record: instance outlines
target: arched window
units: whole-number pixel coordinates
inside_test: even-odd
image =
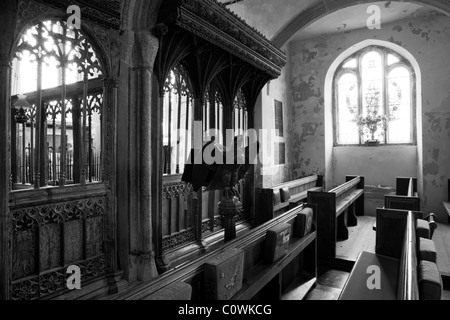
[[[390,144],[414,144],[416,140],[414,123],[415,117],[415,103],[414,94],[416,81],[414,71],[409,62],[397,53],[387,48],[376,46],[370,46],[352,55],[343,62],[335,73],[334,86],[335,97],[334,101],[335,145],[361,145],[369,143]]]
[[[92,46],[86,36],[79,30],[68,27],[65,21],[56,21],[48,20],[35,25],[24,32],[16,49],[16,57],[13,61],[12,82],[12,154],[11,165],[13,189],[26,189],[30,187],[38,188],[46,186],[63,186],[69,184],[96,182],[101,180],[101,160],[102,134],[101,121],[103,105],[103,69]]]

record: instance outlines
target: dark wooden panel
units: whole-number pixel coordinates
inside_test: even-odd
[[[417,197],[397,196],[385,195],[385,208],[388,209],[407,210],[416,211],[420,211],[420,199],[421,198]]]
[[[376,253],[399,259],[401,258],[406,225],[407,221],[408,211],[401,210],[385,209],[377,208],[376,246]],[[423,214],[420,212],[414,212],[414,218],[422,218]]]
[[[40,269],[44,271],[52,269],[57,267],[61,265],[61,224],[50,224],[45,226],[40,229],[40,238],[39,242],[40,248]]]
[[[69,222],[65,224],[64,229],[64,260],[65,264],[69,264],[83,259],[83,225],[81,220],[75,220]]]
[[[308,203],[312,203],[317,205],[317,240],[318,244],[317,249],[318,258],[332,259],[335,257],[336,249],[336,197],[334,193],[322,192],[308,192]]]
[[[35,273],[37,265],[36,256],[36,229],[29,229],[27,230],[18,231],[13,234],[12,251],[13,251],[12,258],[12,279],[14,280],[26,277]]]
[[[93,217],[86,220],[86,257],[88,258],[93,257],[103,252],[102,248],[103,244],[103,219],[102,215],[97,217]]]
[[[401,195],[406,196],[408,195],[410,179],[413,179],[413,192],[417,192],[417,178],[405,177],[397,177],[396,180],[396,195]]]

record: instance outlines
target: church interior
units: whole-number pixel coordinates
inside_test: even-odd
[[[450,64],[446,63],[450,49],[450,4],[447,0],[399,1],[341,0],[2,0],[0,6],[0,193],[0,300],[450,300]]]

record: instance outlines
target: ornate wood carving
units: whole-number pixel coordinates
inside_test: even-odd
[[[186,185],[184,182],[179,181],[179,182],[166,183],[163,185],[163,189],[162,196],[163,194],[163,199],[168,199],[184,197],[186,196]]]
[[[26,25],[31,21],[37,17],[41,16],[45,14],[49,15],[52,14],[58,14],[57,10],[52,9],[45,5],[32,0],[20,0],[18,4],[18,15],[16,27],[16,32],[21,32]]]
[[[260,33],[255,29],[249,26],[235,14],[215,0],[205,0],[201,1],[195,0],[165,0],[157,21],[164,23],[174,23],[184,29],[236,56],[274,77],[278,77],[282,68],[285,64],[286,58],[283,52],[274,46]]]
[[[82,281],[105,274],[106,266],[104,244],[104,220],[106,213],[106,201],[105,196],[94,197],[64,202],[57,202],[49,204],[34,206],[27,206],[11,209],[11,215],[12,219],[10,248],[12,263],[11,285],[10,292],[11,298],[15,300],[24,299],[38,299],[66,288],[66,267],[71,264],[77,264],[82,269]]]
[[[190,242],[195,241],[195,234],[194,229],[189,229],[163,238],[162,243],[162,249],[164,253],[170,250],[181,246]]]
[[[108,28],[119,29],[120,25],[121,5],[121,0],[71,0],[70,5],[77,5],[80,7],[82,14],[82,18],[96,23],[97,24]],[[65,13],[69,5],[67,1],[68,0],[35,0],[38,2],[46,4],[54,8],[61,10]]]

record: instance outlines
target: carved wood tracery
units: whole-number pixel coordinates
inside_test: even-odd
[[[246,128],[254,128],[254,107],[260,91],[267,81],[279,76],[286,59],[285,55],[260,34],[249,26],[224,6],[213,0],[168,0],[163,2],[159,12],[158,23],[152,31],[159,40],[160,44],[155,63],[155,74],[158,81],[160,97],[155,108],[162,109],[163,85],[171,69],[178,65],[182,65],[186,72],[194,99],[194,121],[204,121],[204,113],[205,98],[214,101],[218,96],[223,107],[223,118],[220,127],[222,132],[233,128],[233,112],[238,94],[242,93],[241,99],[245,99],[248,113]],[[189,229],[172,234],[166,234],[167,230],[162,231],[163,222],[173,218],[173,201],[180,202],[176,197],[179,186],[165,183],[154,188],[161,190],[154,194],[169,203],[167,213],[160,207],[154,207],[157,213],[157,218],[154,224],[154,241],[157,260],[166,261],[163,256],[166,252],[195,241],[201,246],[203,239],[211,232],[222,226],[221,217],[211,212],[204,216],[205,206],[208,202],[207,210],[217,211],[211,208],[211,200],[216,199],[214,192],[201,190],[194,194],[190,192],[185,193],[187,206],[186,210],[193,216],[194,229]],[[245,218],[253,219],[254,201],[254,190],[254,175],[250,172],[242,186],[242,197],[246,199],[246,205],[239,219],[241,222]],[[160,132],[155,137],[157,143],[162,145],[162,137]],[[214,123],[215,109],[206,121]],[[162,170],[157,170],[154,174],[162,176],[157,181],[163,181]],[[215,95],[211,90],[218,90]],[[154,151],[161,150],[157,146]],[[203,142],[196,141],[200,146]]]

